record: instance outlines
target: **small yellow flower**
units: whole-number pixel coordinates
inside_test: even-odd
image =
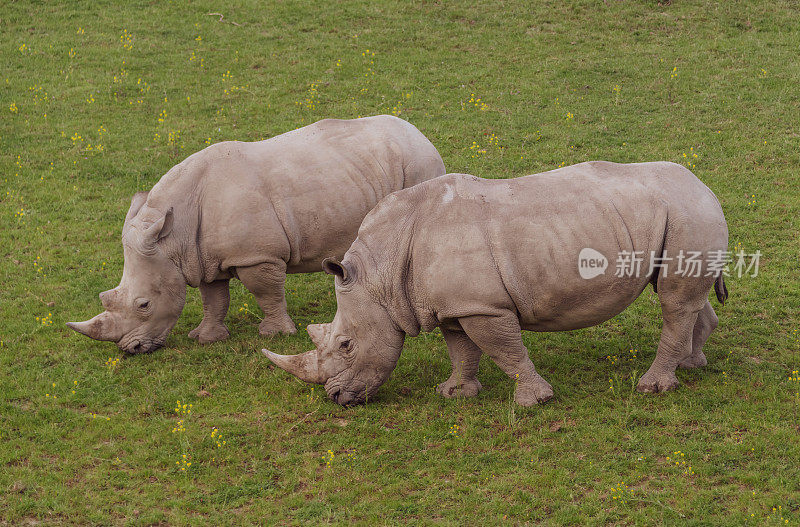
[[[123,29],[123,33],[120,37],[120,41],[124,50],[131,50],[133,47],[133,36],[126,30],[128,29]]]

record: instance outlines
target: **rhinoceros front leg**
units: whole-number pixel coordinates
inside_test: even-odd
[[[553,396],[552,386],[536,372],[535,368],[522,341],[521,330],[518,319],[512,312],[497,316],[472,316],[460,318],[459,322],[469,338],[484,352],[508,375],[516,382],[514,400],[522,406],[530,406],[547,401]]]
[[[224,322],[229,306],[229,280],[225,279],[207,283],[201,283],[199,287],[203,305],[203,318],[200,324],[187,335],[191,338],[197,339],[199,343],[204,344],[225,340],[229,337],[229,332]]]
[[[259,333],[264,336],[269,336],[279,333],[296,334],[296,327],[287,312],[284,287],[286,276],[286,264],[282,261],[277,261],[237,269],[238,277],[243,284],[255,297],[265,316],[259,326]]]
[[[444,382],[437,386],[437,392],[448,398],[461,396],[466,397],[476,396],[482,388],[481,384],[476,377],[480,358],[482,353],[480,348],[462,331],[451,330],[442,328],[442,333],[446,342],[452,365],[452,372],[450,377]]]

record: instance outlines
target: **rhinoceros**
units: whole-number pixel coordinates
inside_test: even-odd
[[[509,180],[488,180],[462,174],[446,175],[385,197],[365,218],[356,238],[342,260],[328,259],[323,262],[324,271],[334,275],[337,309],[332,323],[309,325],[307,330],[316,349],[296,355],[282,355],[262,350],[277,366],[310,383],[323,384],[330,399],[342,405],[360,403],[373,396],[395,368],[406,336],[440,327],[452,364],[452,375],[437,388],[444,397],[477,395],[482,385],[476,377],[480,355],[485,352],[516,384],[514,400],[523,407],[543,402],[554,396],[551,385],[537,372],[521,339],[521,330],[542,332],[565,331],[597,325],[621,313],[652,283],[661,303],[663,327],[654,362],[637,384],[641,392],[662,392],[677,387],[676,366],[691,368],[707,364],[702,347],[719,322],[707,296],[713,284],[721,303],[728,297],[722,274],[728,239],[727,227],[720,204],[714,194],[684,166],[666,162],[623,164],[594,161]]]
[[[224,321],[229,305],[229,280],[236,276],[253,295],[265,315],[258,328],[261,335],[296,332],[295,325],[287,313],[284,288],[286,273],[320,272],[323,258],[342,256],[354,240],[362,219],[384,195],[445,174],[444,164],[435,147],[416,127],[401,119],[386,115],[350,120],[327,119],[263,141],[253,142],[223,141],[194,154],[168,171],[150,191],[134,195],[122,229],[124,267],[120,285],[99,295],[105,311],[88,321],[68,323],[69,327],[94,339],[114,342],[128,353],[149,352],[163,345],[183,309],[187,284],[200,289],[203,305],[203,320],[188,336],[207,344],[229,337]]]

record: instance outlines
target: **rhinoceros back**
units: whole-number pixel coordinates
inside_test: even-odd
[[[318,272],[325,257],[343,255],[355,237],[362,219],[379,200],[391,192],[443,174],[444,166],[435,148],[415,127],[400,119],[388,115],[352,120],[326,120],[259,142],[224,142],[210,146],[172,169],[151,191],[151,200],[158,189],[159,201],[185,201],[187,214],[196,218],[196,230],[186,228],[187,236],[195,232],[205,266],[205,280],[219,271],[261,263],[267,254],[286,262],[288,272]]]
[[[413,262],[413,288],[421,298],[419,320],[443,319],[511,310],[518,313],[524,329],[543,331],[567,330],[594,325],[615,316],[637,298],[652,278],[651,254],[660,255],[665,248],[711,251],[727,247],[727,231],[719,204],[711,191],[686,169],[671,163],[616,164],[594,161],[541,174],[506,180],[487,180],[465,175],[447,175],[390,196],[366,219],[358,238],[367,246],[396,242],[404,237],[392,231],[390,217],[404,218],[413,213],[413,219],[403,220],[413,232],[406,259]],[[590,249],[607,260],[604,272],[590,278],[582,277],[578,267],[582,249]],[[622,252],[638,252],[643,258],[636,277],[615,278],[617,257]]]

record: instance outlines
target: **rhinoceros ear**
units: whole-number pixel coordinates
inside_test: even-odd
[[[148,243],[154,244],[158,241],[165,237],[172,231],[174,220],[173,208],[171,206],[164,215],[152,223],[144,232],[144,240]]]
[[[323,270],[328,274],[336,275],[345,283],[349,282],[353,277],[353,272],[347,265],[332,258],[327,258],[322,261]]]
[[[131,204],[126,216],[125,221],[125,225],[133,218],[137,215],[139,211],[146,201],[150,191],[144,191],[142,192],[138,192],[132,197]]]

